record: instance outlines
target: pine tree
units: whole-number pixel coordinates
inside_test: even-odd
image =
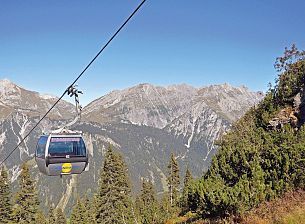
[[[184,179],[184,186],[182,196],[181,204],[182,212],[184,213],[190,210],[188,202],[188,196],[190,184],[193,179],[193,178],[188,166],[187,167]]]
[[[178,163],[177,162],[173,153],[172,152],[168,168],[168,174],[169,172],[168,181],[168,185],[170,201],[170,205],[173,207],[176,207],[178,203],[178,199],[179,195],[178,196],[179,190],[180,180]]]
[[[16,193],[15,200],[15,204],[13,212],[14,220],[18,223],[31,223],[35,222],[36,215],[38,211],[38,208],[39,204],[37,192],[35,189],[36,188],[35,183],[32,179],[29,172],[29,168],[25,162],[22,166],[22,170],[20,175],[19,178],[19,188],[20,190]]]
[[[140,196],[136,196],[136,198],[134,204],[133,214],[135,222],[136,223],[138,224],[141,223],[142,213],[143,203],[141,199],[140,200]]]
[[[56,210],[56,224],[66,224],[66,219],[65,215],[62,210],[63,209],[59,208]]]
[[[0,223],[7,223],[12,220],[11,219],[12,209],[11,196],[10,183],[7,170],[3,167],[0,171]]]
[[[82,202],[84,210],[84,212],[83,213],[85,218],[84,219],[84,223],[87,224],[94,224],[96,223],[95,218],[95,213],[93,212],[94,208],[94,203],[87,198],[89,197],[85,197]]]
[[[145,207],[149,206],[148,205],[156,203],[156,198],[155,191],[154,191],[152,182],[149,180],[143,180],[142,185],[142,189],[141,193],[140,200],[142,200],[144,208]]]
[[[84,211],[85,213],[85,208],[81,200],[80,199],[79,197],[77,200],[77,202],[74,206],[70,217],[70,224],[80,224],[85,223],[85,218]]]
[[[184,188],[188,187],[190,183],[193,179],[191,172],[189,169],[189,167],[187,167],[187,168],[184,180]]]
[[[85,198],[81,200],[80,198],[77,199],[77,203],[74,205],[70,218],[70,224],[86,224],[90,223],[91,224],[95,224],[96,222],[95,223],[94,203],[90,201],[86,196]]]
[[[48,223],[49,224],[56,224],[56,216],[55,211],[52,205],[49,210]]]
[[[42,213],[44,212],[38,211],[38,213],[36,215],[35,223],[42,224],[48,224],[47,220],[44,214]]]
[[[131,198],[130,196],[131,192],[127,172],[127,168],[121,156],[117,153],[112,150],[110,145],[106,154],[104,163],[99,182],[99,189],[97,194],[95,198],[96,214],[96,219],[97,223],[110,224],[133,223],[132,215]]]
[[[171,218],[172,218],[174,210],[172,206],[170,204],[170,197],[167,191],[166,193],[164,193],[161,199],[161,201],[159,207],[159,222],[162,223],[166,223],[167,220]]]
[[[140,201],[140,211],[141,223],[146,224],[151,224],[158,223],[158,205],[157,203],[155,191],[154,191],[152,182],[149,180],[150,181],[143,180],[141,194],[139,199]]]

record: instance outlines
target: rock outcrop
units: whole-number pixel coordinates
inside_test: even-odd
[[[305,91],[301,90],[298,94],[293,97],[293,104],[292,106],[288,106],[283,109],[281,109],[277,115],[271,120],[269,122],[268,128],[273,130],[277,129],[281,129],[285,124],[290,124],[293,128],[297,129],[304,124],[305,120]]]

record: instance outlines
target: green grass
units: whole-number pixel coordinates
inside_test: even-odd
[[[278,222],[275,222],[275,224],[304,224],[305,222],[305,209],[303,208],[304,209],[299,208],[291,213],[283,216]]]

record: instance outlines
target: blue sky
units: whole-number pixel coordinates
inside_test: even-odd
[[[82,98],[84,104],[112,90],[125,88],[141,83],[148,83],[163,85],[186,83],[197,87],[226,82],[236,86],[245,85],[252,90],[266,90],[268,82],[273,82],[276,75],[273,65],[276,57],[282,54],[284,47],[296,43],[299,48],[305,49],[305,0],[258,0],[252,1],[234,0],[148,0],[144,6],[81,79],[77,82],[85,94]],[[2,0],[0,4],[0,79],[7,78],[23,87],[40,92],[60,95],[138,4],[140,0],[94,0],[90,1],[76,0],[45,1],[33,0],[22,1]]]

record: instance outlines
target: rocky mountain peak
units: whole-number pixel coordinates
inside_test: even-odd
[[[232,122],[239,118],[244,114],[246,110],[258,103],[265,96],[260,92],[254,92],[250,91],[247,87],[243,86],[239,87],[235,87],[226,83],[224,84],[207,86],[199,89],[196,98],[196,102],[204,102],[211,108],[216,112],[220,113]]]
[[[259,102],[263,97],[254,92],[250,92],[246,87],[234,87],[228,84],[214,85],[200,88],[196,88],[186,84],[172,85],[166,87],[151,85],[153,84],[144,83],[129,88],[112,92],[94,101],[84,108],[84,119],[90,121],[106,123],[112,122],[127,123],[150,126],[158,128],[163,128],[175,119],[187,112],[197,104],[204,104],[208,106],[216,112],[219,112],[232,121],[236,120],[248,108]]]
[[[8,98],[11,99],[11,97],[15,98],[19,96],[17,95],[20,95],[20,87],[19,87],[15,84],[9,80],[7,79],[2,79],[4,80],[0,80],[0,100],[4,100]]]
[[[164,87],[152,85],[153,84],[144,83],[122,90],[112,92],[96,100],[85,107],[83,111],[84,115],[84,118],[90,121],[103,122],[107,123],[115,121],[118,122],[126,122],[141,125],[151,126],[161,128],[165,127],[172,119],[184,112],[184,110],[189,104],[190,99],[196,94],[195,88],[184,85],[180,86],[174,86]]]
[[[40,94],[34,91],[27,90],[19,86],[7,79],[2,79],[4,80],[0,80],[0,120],[6,117],[10,114],[15,111],[20,111],[30,116],[38,116],[44,114],[53,104],[58,99],[57,97],[45,94]],[[49,116],[55,118],[68,119],[74,116],[74,106],[67,102],[62,100],[54,109]]]
[[[53,95],[47,94],[39,94],[39,95],[41,98],[46,100],[51,99],[57,99],[57,97]]]
[[[5,78],[5,79],[0,80],[0,87],[3,88],[15,87],[17,85],[15,84],[8,79]]]

